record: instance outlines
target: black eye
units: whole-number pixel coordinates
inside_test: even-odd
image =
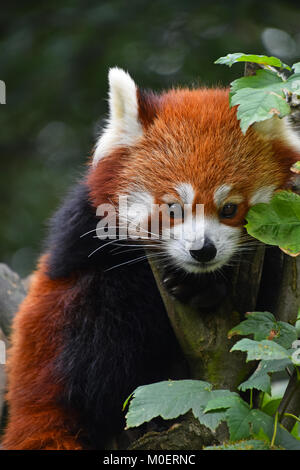
[[[235,216],[237,212],[238,207],[237,204],[230,203],[226,203],[223,207],[220,213],[220,216],[223,218],[231,218]]]
[[[176,203],[172,203],[168,204],[170,218],[175,219],[182,219],[183,217],[183,209],[180,203],[174,202]]]

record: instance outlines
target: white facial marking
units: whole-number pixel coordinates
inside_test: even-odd
[[[195,194],[195,192],[191,184],[189,183],[181,183],[175,187],[176,190],[181,199],[184,204],[192,204],[194,200]]]
[[[168,254],[175,265],[179,266],[189,272],[211,272],[221,267],[228,262],[231,257],[237,250],[241,231],[241,227],[233,227],[222,224],[216,217],[204,217],[204,226],[200,227],[193,227],[196,232],[194,241],[190,241],[185,235],[184,238],[172,238],[165,244]],[[215,258],[209,262],[203,263],[197,262],[190,254],[189,250],[200,250],[203,246],[205,239],[209,239],[215,246],[217,251]],[[187,224],[191,224],[190,220],[181,225]],[[178,225],[175,230],[179,231]],[[189,232],[183,231],[184,235]]]
[[[271,185],[269,186],[265,186],[260,188],[254,192],[250,198],[249,203],[251,206],[260,203],[268,203],[271,199],[274,191],[276,187],[275,185]]]
[[[100,159],[106,156],[115,148],[122,146],[129,146],[134,144],[143,134],[142,126],[138,118],[137,88],[131,77],[124,70],[117,68],[112,68],[109,72],[109,117],[107,125],[97,142],[94,154],[93,165],[96,166]]]
[[[196,214],[193,214],[192,208],[192,204],[184,204],[184,219],[183,223],[177,224],[171,229],[172,238],[179,240],[181,244],[186,250],[195,249],[201,249],[204,243],[204,205],[198,204],[196,208]]]
[[[215,190],[214,197],[214,201],[217,208],[220,208],[227,197],[232,188],[232,186],[228,184],[223,184]]]

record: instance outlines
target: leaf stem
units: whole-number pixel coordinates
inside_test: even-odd
[[[291,413],[284,413],[284,416],[292,417],[293,418],[299,422],[300,422],[300,418],[299,418],[293,414]]]
[[[261,392],[259,406],[260,410],[262,407],[264,402],[265,392]]]
[[[278,421],[278,417],[279,415],[278,410],[275,415],[274,429],[272,438],[270,446],[273,447],[274,445],[277,432]]]

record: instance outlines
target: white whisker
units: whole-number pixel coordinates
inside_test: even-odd
[[[157,255],[155,254],[151,255],[144,255],[140,257],[115,265],[105,270],[105,272],[106,272],[121,266],[126,265],[132,264],[139,261],[146,260],[150,257],[154,257]]]
[[[116,240],[112,240],[103,245],[101,245],[91,253],[87,256],[90,257],[93,255],[93,254],[102,249],[108,245],[109,245],[116,242],[117,241],[119,240],[117,238]]]

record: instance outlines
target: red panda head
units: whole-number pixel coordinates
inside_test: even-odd
[[[192,272],[213,271],[226,263],[239,248],[246,213],[252,205],[270,200],[274,191],[285,186],[290,178],[290,168],[293,162],[300,159],[300,140],[295,136],[286,119],[273,118],[263,123],[257,123],[243,136],[236,115],[236,108],[229,109],[228,89],[174,89],[158,95],[139,90],[129,75],[122,70],[115,68],[109,72],[110,91],[109,95],[110,113],[107,126],[96,145],[88,181],[94,206],[110,202],[117,206],[119,196],[128,196],[129,209],[143,203],[146,208],[142,216],[133,216],[136,221],[151,216],[156,204],[165,204],[173,210],[184,205],[190,205],[191,213],[188,217],[173,217],[169,228],[160,228],[160,243],[170,262]],[[204,218],[200,224],[195,216],[198,205],[204,206]]]

